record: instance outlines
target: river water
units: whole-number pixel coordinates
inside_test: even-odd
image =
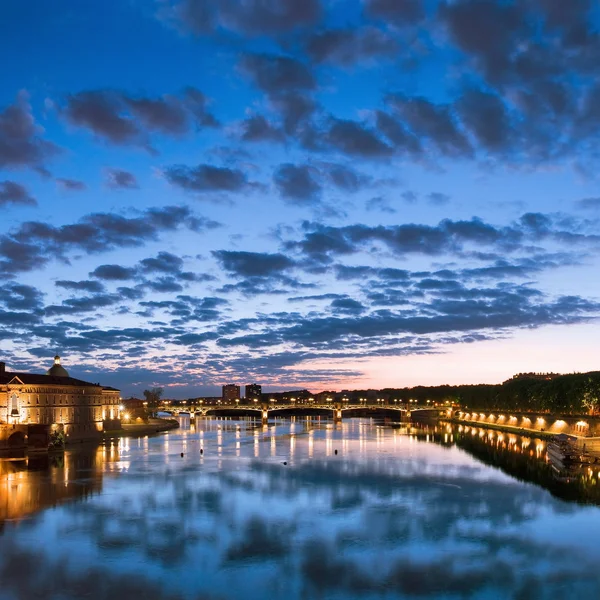
[[[192,422],[187,418],[180,429],[149,438],[123,439],[99,447],[70,449],[63,457],[0,460],[0,599],[246,599],[338,599],[355,598],[516,599],[600,599],[600,510],[594,503],[598,472],[594,465],[575,488],[551,484],[542,441],[441,424],[427,427],[395,427],[365,419],[349,419],[337,425],[324,420],[280,420],[265,426],[248,421],[198,419]]]

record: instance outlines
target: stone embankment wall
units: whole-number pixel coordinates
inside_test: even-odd
[[[528,413],[493,411],[482,412],[465,410],[452,411],[451,418],[456,421],[467,424],[483,426],[492,425],[510,430],[521,429],[557,434],[562,433],[584,437],[600,437],[600,416],[580,415],[566,415],[543,413]]]

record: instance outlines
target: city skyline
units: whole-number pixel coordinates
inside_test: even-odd
[[[600,296],[600,196],[595,145],[599,138],[600,8],[589,2],[520,1],[250,0],[108,0],[92,7],[65,0],[58,10],[42,0],[8,1],[0,5],[0,51],[4,57],[0,95],[0,358],[10,371],[39,372],[49,357],[59,353],[72,376],[120,388],[125,397],[159,385],[170,399],[215,394],[230,380],[261,383],[263,388],[356,389],[501,382],[520,372],[598,371]]]

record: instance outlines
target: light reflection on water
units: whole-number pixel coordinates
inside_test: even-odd
[[[599,598],[600,509],[561,501],[541,487],[517,479],[488,464],[489,452],[506,472],[523,466],[506,456],[528,459],[527,468],[546,468],[541,459],[528,455],[537,442],[475,434],[444,426],[429,429],[381,426],[365,419],[351,419],[338,424],[299,418],[262,425],[247,421],[182,419],[182,428],[157,437],[119,440],[118,444],[72,451],[49,459],[0,461],[0,518],[5,522],[0,533],[0,598],[191,598],[222,599],[305,598]]]

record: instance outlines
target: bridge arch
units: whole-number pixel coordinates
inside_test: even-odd
[[[24,432],[20,430],[16,430],[10,435],[7,440],[7,444],[9,448],[20,448],[26,446],[26,437]]]

